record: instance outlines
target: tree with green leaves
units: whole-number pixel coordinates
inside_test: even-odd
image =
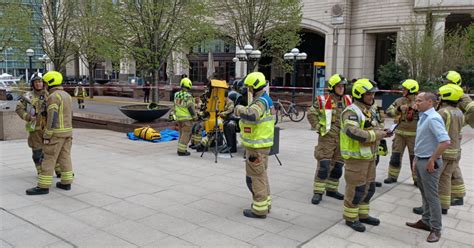
[[[1,52],[5,49],[11,48],[16,49],[20,51],[24,51],[29,48],[32,37],[30,28],[32,23],[32,12],[31,5],[23,4],[21,0],[2,0],[0,3],[0,57],[3,59]]]
[[[442,36],[432,32],[432,13],[428,11],[427,18],[427,23],[425,27],[415,24],[415,22],[407,26],[399,39],[397,44],[398,56],[399,54],[398,62],[408,65],[408,77],[417,80],[423,90],[430,90],[437,89],[441,84],[438,79],[440,75],[446,71],[451,70],[457,70],[464,66],[469,59],[469,52],[470,42],[468,34],[466,30],[457,30],[446,33]]]
[[[208,0],[201,1],[191,0],[144,0],[140,1],[132,0],[123,0],[118,2],[114,7],[111,15],[114,19],[111,23],[116,30],[112,33],[118,35],[110,37],[120,45],[125,55],[131,56],[136,62],[138,67],[144,70],[148,75],[152,75],[153,81],[152,102],[158,102],[158,85],[159,71],[169,58],[172,51],[178,52],[183,51],[195,44],[210,37],[213,33],[213,26],[212,13],[208,8]]]
[[[42,35],[43,43],[43,49],[49,57],[54,66],[54,69],[64,74],[66,71],[66,64],[73,59],[74,52],[74,44],[72,41],[72,30],[73,26],[74,12],[77,1],[73,0],[42,0],[43,2],[42,6],[43,12],[43,27],[38,27]]]
[[[95,72],[97,65],[105,59],[116,60],[120,57],[118,46],[109,38],[112,31],[109,25],[104,25],[108,20],[109,9],[112,7],[112,2],[100,0],[83,0],[76,7],[71,34],[73,35],[73,41],[75,49],[80,56],[78,57],[83,61],[89,72],[89,96],[92,98],[94,94]]]
[[[220,31],[225,35],[233,38],[241,49],[247,44],[252,45],[254,49],[258,49],[262,51],[262,55],[274,58],[272,62],[283,66],[283,55],[300,42],[299,30],[302,17],[302,6],[300,0],[283,0],[279,1],[269,0],[214,0],[214,8],[219,14],[217,20],[222,20],[222,24]]]

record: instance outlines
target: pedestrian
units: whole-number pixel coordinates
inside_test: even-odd
[[[454,171],[452,177],[451,184],[451,206],[459,205],[463,205],[464,202],[463,199],[466,193],[465,187],[461,170],[459,166],[457,166]],[[461,98],[458,102],[457,106],[464,114],[465,118],[465,124],[468,124],[472,127],[474,127],[474,103],[471,98],[468,94],[463,94]],[[453,84],[461,86],[462,82],[461,76],[458,72],[454,71],[449,71],[444,73],[441,78],[443,83],[448,84]]]
[[[450,138],[446,130],[444,121],[434,108],[437,98],[433,93],[423,92],[416,97],[416,106],[420,114],[420,118],[418,122],[414,151],[415,151],[414,168],[416,172],[418,180],[418,184],[422,197],[422,205],[423,211],[421,219],[413,223],[407,222],[406,225],[410,227],[430,231],[427,242],[436,242],[440,240],[442,224],[441,215],[441,205],[438,190],[439,181],[443,165],[441,156],[450,144]]]
[[[144,101],[145,103],[149,103],[149,99],[151,87],[151,85],[149,81],[146,81],[145,85],[143,87],[144,97]]]
[[[380,224],[380,220],[369,215],[370,206],[369,208],[370,201],[375,192],[375,161],[378,150],[378,141],[390,136],[390,132],[378,128],[378,122],[375,115],[370,111],[374,103],[374,99],[375,93],[378,89],[374,86],[376,83],[368,79],[358,79],[353,85],[352,90],[353,104],[346,107],[341,116],[341,133],[340,144],[341,154],[345,161],[344,177],[346,182],[346,188],[344,200],[343,217],[347,226],[358,232],[364,232],[366,228],[362,223],[376,226]]]
[[[245,77],[244,83],[249,89],[249,94],[252,94],[254,100],[247,106],[237,105],[234,111],[235,115],[240,117],[241,143],[245,147],[246,159],[246,180],[247,186],[252,194],[253,201],[250,209],[243,209],[243,216],[250,218],[256,218],[265,219],[271,208],[271,199],[269,182],[267,172],[269,150],[273,146],[274,130],[274,125],[275,121],[271,113],[273,106],[273,101],[265,91],[266,83],[264,74],[260,72],[252,72]]]
[[[396,183],[401,170],[402,160],[405,148],[408,148],[410,168],[413,168],[414,146],[418,118],[418,112],[415,108],[415,98],[419,90],[419,86],[418,82],[412,79],[405,79],[401,84],[403,96],[395,100],[389,107],[386,112],[389,117],[395,118],[396,123],[398,123],[392,145],[392,153],[390,158],[388,174],[387,178],[383,182],[389,184]],[[412,173],[412,178],[415,186],[417,184],[416,175]]]
[[[187,150],[187,146],[191,138],[191,129],[193,124],[193,120],[197,120],[198,119],[193,96],[189,92],[192,87],[192,81],[188,78],[183,78],[180,83],[181,90],[174,94],[174,114],[171,115],[176,116],[176,120],[178,124],[179,132],[179,136],[177,152],[178,156],[188,156],[191,154]]]
[[[85,109],[84,98],[88,96],[86,89],[83,87],[82,82],[79,82],[77,86],[75,88],[74,92],[74,96],[77,98],[78,106],[79,109]]]
[[[328,83],[329,95],[318,95],[312,107],[312,111],[308,112],[308,120],[318,134],[318,142],[314,149],[314,156],[317,161],[317,166],[313,182],[313,196],[311,200],[312,204],[319,204],[324,193],[328,196],[340,200],[344,200],[344,195],[338,192],[339,180],[342,175],[343,171],[344,162],[341,156],[340,147],[340,128],[341,124],[340,115],[345,108],[350,105],[352,101],[350,96],[344,94],[347,81],[345,77],[339,74],[334,74],[329,78]]]
[[[56,71],[49,71],[44,75],[43,80],[48,86],[49,95],[46,101],[47,118],[43,136],[43,144],[44,159],[42,162],[40,175],[38,177],[38,186],[26,190],[26,195],[31,195],[48,194],[52,183],[53,171],[56,164],[59,164],[61,168],[61,181],[56,183],[56,187],[65,190],[70,190],[74,175],[72,169],[71,157],[72,135],[72,103],[71,96],[63,89],[62,84],[63,79],[62,74]]]
[[[32,150],[32,157],[38,176],[41,172],[41,164],[44,157],[43,150],[43,140],[44,128],[46,124],[46,100],[49,92],[45,89],[41,73],[35,73],[30,80],[31,90],[22,96],[16,107],[16,112],[19,116],[21,118],[26,121],[26,130],[28,133],[28,145]],[[57,176],[60,176],[60,169],[56,165],[55,170]]]

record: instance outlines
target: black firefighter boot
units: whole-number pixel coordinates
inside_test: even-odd
[[[359,217],[359,221],[362,223],[368,224],[369,225],[378,226],[380,224],[380,220],[379,219],[374,217],[368,216],[369,217],[364,219],[360,218]]]
[[[208,147],[204,145],[201,143],[196,146],[196,150],[197,152],[201,152],[208,151]]]
[[[344,199],[344,195],[340,193],[337,191],[326,191],[326,196],[334,198],[338,200],[342,200]]]
[[[376,187],[382,187],[382,183],[377,181],[375,183]]]
[[[385,179],[384,182],[386,184],[390,184],[398,182],[397,181],[397,179],[390,177],[389,177]]]
[[[318,205],[322,199],[322,194],[318,193],[314,193],[314,194],[311,200],[312,204]]]
[[[63,184],[59,182],[57,182],[56,185],[56,187],[64,190],[70,190],[71,188],[71,184]]]
[[[359,221],[347,221],[346,219],[346,225],[350,227],[354,230],[358,232],[364,232],[366,229],[364,225]]]
[[[189,156],[190,154],[191,153],[187,151],[183,152],[178,151],[178,153],[177,151],[178,156]]]
[[[26,192],[27,195],[40,195],[47,194],[49,193],[49,189],[47,188],[34,187],[34,188],[27,189]]]
[[[453,198],[451,201],[451,206],[459,206],[464,204],[463,197],[459,197],[461,198]]]
[[[246,217],[250,218],[265,219],[266,217],[266,215],[257,215],[253,213],[251,209],[244,209],[243,211],[243,215]]]

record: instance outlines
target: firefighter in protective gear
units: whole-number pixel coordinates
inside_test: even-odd
[[[79,109],[83,109],[85,108],[84,99],[88,96],[87,93],[86,89],[83,87],[81,81],[80,83],[79,81],[78,86],[76,86],[74,92],[74,96],[77,98],[78,106]]]
[[[452,185],[451,195],[452,205],[463,205],[463,198],[466,193],[462,174],[461,170],[458,165],[453,173],[453,176],[451,181]],[[474,103],[471,98],[468,94],[463,94],[461,98],[458,102],[457,106],[464,114],[464,124],[468,124],[469,126],[474,127]],[[441,80],[444,84],[453,84],[461,86],[462,82],[462,77],[457,71],[450,71],[446,72],[442,75]]]
[[[451,204],[451,183],[454,170],[459,167],[459,163],[461,151],[460,143],[462,138],[461,133],[464,121],[464,116],[461,110],[457,106],[464,93],[460,86],[453,84],[448,84],[439,88],[439,93],[441,100],[439,107],[438,112],[442,117],[449,135],[451,139],[451,143],[442,155],[443,161],[443,170],[440,177],[439,184],[439,195],[443,214],[446,214]]]
[[[21,118],[26,121],[26,129],[29,134],[28,137],[28,145],[32,150],[32,156],[38,175],[41,173],[41,163],[44,157],[42,148],[43,146],[43,135],[46,122],[46,101],[48,93],[44,86],[41,73],[35,73],[30,80],[31,87],[31,91],[24,94],[16,107],[16,112],[19,116]],[[60,169],[58,165],[55,168],[56,175],[60,178]]]
[[[179,136],[177,152],[178,156],[188,156],[191,154],[187,150],[187,146],[191,138],[191,129],[193,124],[193,120],[198,120],[197,114],[195,110],[195,104],[193,96],[188,92],[191,90],[192,84],[191,80],[186,77],[180,81],[181,90],[175,93],[174,98],[174,113],[179,129]]]
[[[70,190],[74,175],[72,169],[71,157],[72,135],[72,103],[71,96],[65,91],[61,85],[63,79],[62,74],[56,71],[50,71],[43,76],[43,82],[47,84],[49,93],[46,103],[47,111],[47,116],[45,128],[43,136],[43,144],[44,159],[42,162],[42,169],[38,179],[38,183],[37,187],[26,190],[27,195],[47,194],[52,183],[53,171],[56,164],[59,164],[61,168],[61,181],[56,183],[56,187],[65,190]]]
[[[249,189],[252,194],[253,200],[251,208],[243,210],[243,215],[250,218],[265,218],[271,207],[271,200],[269,184],[267,173],[268,157],[270,149],[273,145],[274,127],[275,120],[271,114],[271,110],[273,107],[273,102],[264,89],[266,85],[265,76],[260,72],[252,72],[245,77],[244,82],[249,89],[249,94],[253,94],[253,101],[246,107],[241,105],[237,105],[234,112],[236,116],[240,116],[241,141],[246,153],[246,182]]]
[[[413,172],[414,147],[416,134],[416,130],[418,119],[418,112],[415,108],[415,98],[419,90],[419,85],[415,80],[407,79],[402,82],[402,92],[403,96],[395,100],[386,111],[388,116],[394,118],[398,124],[392,144],[392,153],[389,164],[388,176],[384,181],[384,183],[389,184],[397,182],[400,173],[404,151],[407,146],[408,150],[413,182],[416,186],[416,176]]]
[[[201,110],[202,108],[202,104],[203,104],[199,97],[195,97],[195,109],[198,110],[198,118],[199,120],[193,123],[191,130],[192,135],[191,136],[191,144],[189,147],[192,149],[197,149],[198,145],[201,143],[202,139],[202,132],[204,129],[203,121],[202,118],[203,118],[205,113]]]
[[[378,141],[390,135],[388,132],[377,127],[377,123],[376,116],[371,112],[371,108],[374,103],[374,97],[375,93],[378,89],[374,87],[375,83],[368,79],[359,79],[354,84],[352,90],[352,94],[354,102],[344,110],[341,116],[341,123],[340,144],[341,154],[345,161],[345,171],[344,175],[346,182],[346,190],[344,200],[344,204],[343,217],[346,221],[346,225],[359,232],[365,232],[365,227],[362,223],[376,226],[380,224],[379,219],[369,216],[369,206],[370,200],[375,192],[375,160],[378,149]]]
[[[315,101],[312,107],[313,111],[308,114],[308,120],[316,129],[319,135],[318,139],[318,143],[314,150],[314,156],[317,161],[317,167],[314,178],[312,204],[319,204],[325,191],[327,196],[342,200],[344,199],[344,195],[338,192],[339,179],[342,175],[344,163],[340,153],[339,139],[340,127],[340,116],[342,112],[347,106],[351,105],[351,100],[350,96],[344,94],[347,81],[344,77],[338,74],[335,74],[329,78],[328,83],[329,94],[318,96]]]

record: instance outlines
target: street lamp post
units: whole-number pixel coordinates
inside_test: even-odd
[[[295,94],[296,80],[297,72],[296,74],[297,68],[297,61],[300,60],[304,60],[307,58],[307,54],[303,52],[304,53],[300,53],[299,49],[295,48],[293,48],[290,53],[288,53],[284,54],[284,60],[289,61],[293,63],[293,70],[291,78],[292,94],[292,103],[295,103]]]
[[[240,61],[244,61],[247,63],[247,67],[246,74],[249,74],[254,67],[254,63],[260,59],[261,57],[261,52],[258,50],[254,50],[252,46],[253,45],[248,44],[246,45],[245,45],[243,50],[238,50],[236,53],[236,57],[232,58],[234,62]]]
[[[45,55],[41,56],[38,60],[42,62],[43,64],[43,73],[45,73],[47,69],[47,63],[51,62],[50,61],[50,58],[46,55],[48,54],[43,54]]]
[[[32,58],[34,55],[34,50],[30,48],[26,50],[26,54],[29,58],[29,66],[28,73],[26,73],[26,82],[28,82],[29,78],[29,73],[33,72],[32,71]]]

